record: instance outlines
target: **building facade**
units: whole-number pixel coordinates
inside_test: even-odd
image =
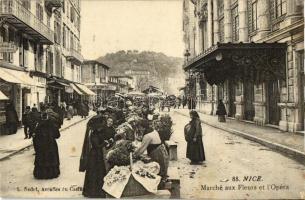
[[[305,99],[304,94],[304,36],[303,0],[184,0],[183,9],[183,19],[184,39],[186,51],[184,68],[188,75],[187,82],[189,90],[188,95],[196,96],[198,109],[205,113],[215,114],[218,100],[222,98],[226,105],[228,116],[241,120],[250,121],[260,125],[270,125],[275,126],[285,131],[299,131],[304,130]]]
[[[68,101],[80,94],[75,92],[75,87],[74,83],[80,83],[81,79],[81,64],[83,60],[81,53],[80,40],[80,0],[38,0],[34,1],[30,0],[0,0],[0,90],[10,99],[8,100],[14,104],[20,121],[25,106],[38,106],[42,102],[46,103]],[[0,125],[2,128],[5,123],[5,107],[8,102],[0,100]]]
[[[133,83],[132,79],[134,79],[130,76],[124,75],[110,75],[109,78],[109,83],[115,85],[117,93],[126,94],[131,91],[132,91],[133,88],[131,84]]]
[[[86,86],[97,94],[97,99],[95,100],[100,100],[104,101],[107,97],[114,95],[116,90],[117,89],[115,85],[109,83],[109,67],[106,65],[95,60],[85,60],[82,65],[81,70],[82,83],[86,85]]]

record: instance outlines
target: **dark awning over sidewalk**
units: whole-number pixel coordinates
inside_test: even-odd
[[[285,71],[286,51],[287,45],[283,43],[218,43],[218,44],[208,49],[187,63],[184,67],[184,71],[190,70],[203,72],[208,83],[212,85],[222,83],[228,79],[241,80],[245,80],[257,82],[262,82],[272,80],[276,80],[285,79]]]

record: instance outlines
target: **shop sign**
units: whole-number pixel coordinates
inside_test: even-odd
[[[65,86],[65,92],[68,93],[73,93],[73,88],[70,86]]]
[[[14,43],[10,42],[1,42],[0,45],[0,53],[15,53],[17,51],[17,47]]]

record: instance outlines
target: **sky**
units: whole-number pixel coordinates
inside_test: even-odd
[[[183,42],[182,21],[182,0],[81,0],[81,37],[82,53],[85,59],[95,59],[106,54],[122,50],[137,50],[141,51],[145,50],[161,52],[169,56],[183,57],[183,52],[184,46]]]

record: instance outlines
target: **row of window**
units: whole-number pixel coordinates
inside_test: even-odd
[[[73,49],[79,51],[80,51],[80,46],[79,41],[75,34],[74,35],[72,31],[70,31],[70,29],[64,24],[63,23],[63,28],[62,41],[63,47],[67,49]]]
[[[248,15],[249,33],[255,32],[258,28],[258,1],[256,0],[248,0]],[[270,3],[271,7],[270,8],[271,17],[272,21],[275,21],[285,15],[287,11],[287,0],[271,0]],[[239,20],[238,5],[234,5],[231,10],[232,28],[232,36],[233,41],[238,41],[239,39]],[[220,42],[224,42],[224,0],[218,0],[218,13],[220,37]]]
[[[79,30],[80,30],[80,17],[74,7],[75,6],[72,6],[69,2],[69,0],[63,0],[63,4],[62,9],[64,14],[65,13],[68,19],[70,19],[71,23],[74,23],[75,27]]]

